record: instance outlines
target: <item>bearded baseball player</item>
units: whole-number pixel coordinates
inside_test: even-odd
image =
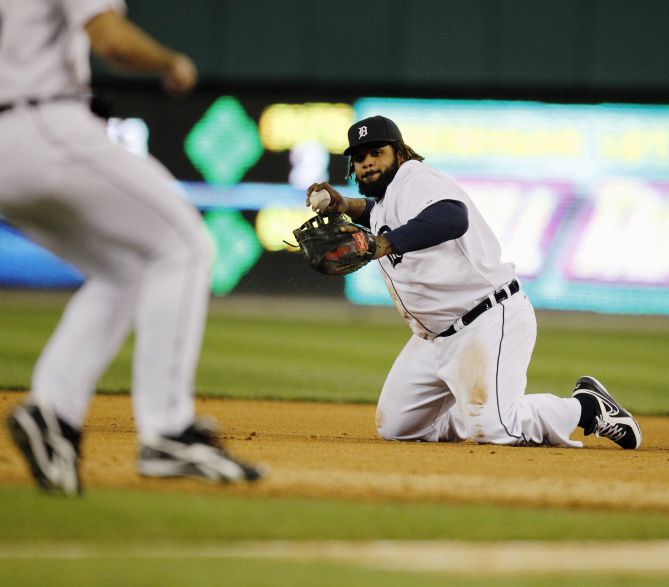
[[[29,399],[13,411],[8,422],[12,438],[24,456],[37,483],[44,490],[67,494],[81,493],[79,470],[81,430],[95,385],[133,326],[136,333],[132,388],[134,415],[139,437],[138,472],[149,477],[191,476],[215,482],[255,480],[261,470],[236,460],[218,444],[212,424],[194,415],[193,387],[209,296],[210,245],[198,212],[173,189],[174,178],[154,158],[141,159],[108,141],[104,123],[89,112],[89,49],[114,66],[160,75],[168,91],[186,94],[197,82],[197,69],[188,57],[160,45],[125,18],[122,0],[2,0],[0,12],[0,213],[30,238],[80,269],[86,278],[83,286],[75,293],[35,367]]]
[[[380,395],[376,417],[377,430],[384,439],[438,442],[470,440],[480,443],[511,445],[561,445],[578,448],[583,444],[569,438],[578,425],[585,433],[605,437],[626,449],[637,449],[642,442],[638,422],[611,396],[600,382],[589,375],[578,378],[570,399],[548,394],[525,395],[526,375],[536,337],[536,321],[533,308],[514,274],[514,264],[500,262],[500,244],[470,197],[447,176],[423,164],[423,158],[405,143],[395,122],[379,115],[356,122],[348,131],[349,174],[353,175],[363,198],[346,198],[326,183],[313,184],[307,191],[307,206],[312,193],[327,190],[331,200],[322,213],[346,213],[359,224],[371,228],[376,246],[373,255],[395,304],[413,333],[391,368]]]

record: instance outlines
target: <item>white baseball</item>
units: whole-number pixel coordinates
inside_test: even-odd
[[[325,209],[330,203],[331,199],[329,192],[326,190],[319,190],[311,193],[310,198],[310,203],[313,211],[321,211]]]

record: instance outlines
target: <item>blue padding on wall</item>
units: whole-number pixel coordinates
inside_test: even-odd
[[[79,286],[83,280],[82,275],[75,269],[48,251],[31,242],[6,223],[0,222],[0,284],[12,287],[47,288],[70,288]]]

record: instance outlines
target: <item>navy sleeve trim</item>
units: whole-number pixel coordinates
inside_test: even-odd
[[[466,205],[462,202],[454,200],[442,200],[429,206],[423,210],[406,224],[384,234],[390,241],[397,252],[402,253],[424,249],[458,238],[465,234],[469,226],[468,221],[468,213]]]

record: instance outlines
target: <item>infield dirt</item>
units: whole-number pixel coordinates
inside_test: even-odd
[[[82,478],[88,488],[128,487],[153,491],[164,490],[205,493],[220,492],[261,496],[302,496],[357,500],[438,501],[446,503],[483,503],[530,506],[550,506],[669,512],[669,419],[652,417],[639,418],[645,440],[640,451],[623,451],[607,440],[574,436],[585,441],[586,448],[508,447],[467,443],[445,444],[388,442],[378,439],[374,425],[374,405],[364,405],[208,399],[197,399],[198,413],[214,415],[221,423],[226,446],[239,457],[268,465],[270,472],[266,479],[252,486],[214,486],[192,480],[150,480],[139,477],[135,471],[136,436],[128,395],[96,395],[84,432]],[[0,482],[19,485],[32,483],[18,452],[12,449],[0,452]],[[0,392],[0,416],[4,422],[11,407],[25,396],[21,392]],[[10,442],[4,425],[0,430],[0,443],[7,448]]]

